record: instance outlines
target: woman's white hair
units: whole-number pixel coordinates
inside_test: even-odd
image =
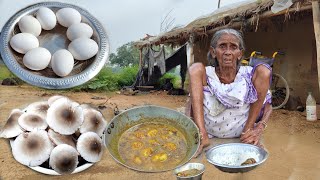
[[[239,41],[239,49],[243,51],[245,50],[245,47],[243,38],[242,33],[234,29],[226,28],[228,29],[222,29],[216,32],[215,33],[212,38],[210,44],[211,47],[216,48],[218,40],[220,39],[222,35],[226,34],[230,34],[235,36]],[[216,61],[211,55],[210,50],[207,55],[208,61],[209,61],[209,65],[218,66],[217,62]]]
[[[238,31],[234,29],[222,29],[218,31],[213,35],[213,36],[211,40],[210,46],[214,48],[216,48],[218,40],[220,39],[222,35],[226,34],[230,34],[235,36],[239,41],[239,46],[240,50],[244,50],[245,49],[244,42],[243,38],[242,33],[241,33]]]

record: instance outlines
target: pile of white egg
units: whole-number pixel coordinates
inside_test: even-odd
[[[101,158],[105,147],[102,141],[102,136],[107,124],[101,112],[90,106],[85,104],[81,105],[63,96],[52,96],[46,101],[35,102],[29,105],[23,110],[17,109],[13,109],[10,114],[5,125],[0,133],[0,137],[11,139],[11,144],[13,156],[20,163],[30,167],[39,166],[45,167],[45,163],[59,174],[65,174],[72,173],[78,166],[81,158],[90,163],[98,162]]]
[[[87,60],[95,56],[98,51],[98,45],[91,37],[93,34],[93,29],[87,24],[81,22],[82,18],[80,13],[76,9],[70,8],[64,8],[60,9],[55,13],[50,9],[46,7],[40,7],[36,13],[36,16],[28,15],[24,16],[19,20],[18,25],[21,32],[13,36],[10,41],[11,46],[17,53],[24,54],[23,59],[23,63],[28,69],[36,71],[42,70],[48,67],[51,67],[54,73],[63,78],[72,72],[74,65],[74,60],[78,60],[80,61]],[[68,47],[68,49],[60,49],[52,54],[45,48],[39,46],[39,41],[37,37],[40,36],[42,29],[48,31],[54,29],[56,26],[57,22],[62,26],[67,28],[67,37],[71,42]]]

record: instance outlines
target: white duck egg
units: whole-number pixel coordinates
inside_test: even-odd
[[[90,38],[93,34],[93,30],[88,24],[82,23],[76,23],[78,24],[73,24],[68,28],[67,32],[67,36],[70,41],[72,41],[76,39],[81,37],[85,37]]]
[[[33,34],[27,33],[20,33],[15,35],[11,38],[10,43],[11,47],[17,52],[23,54],[27,53],[31,49],[39,47],[39,41]]]
[[[96,55],[98,51],[98,47],[97,43],[93,40],[88,38],[81,37],[81,38],[76,39],[69,44],[68,49],[71,53],[75,59],[80,60],[86,60],[91,58],[95,55]]]
[[[42,70],[46,68],[50,62],[51,57],[51,53],[46,49],[41,47],[39,47],[31,50],[26,53],[23,58],[23,64],[28,68],[32,70]]]
[[[37,12],[36,17],[41,25],[41,27],[45,30],[52,30],[56,25],[57,20],[56,17],[55,13],[50,9],[46,7],[41,7]]]
[[[57,19],[59,24],[60,24],[65,27],[69,27],[73,24],[80,23],[81,21],[81,14],[76,10],[72,8],[63,8],[59,10],[58,10],[56,14]]]
[[[51,67],[55,74],[61,77],[65,77],[66,76],[72,71],[74,64],[74,59],[72,55],[69,51],[65,49],[62,49],[55,52],[52,57],[51,63]]]
[[[28,16],[24,16],[19,20],[18,25],[21,32],[26,33],[30,33],[37,37],[38,36],[40,35],[41,31],[41,26],[38,20],[34,17],[30,15],[26,15]]]

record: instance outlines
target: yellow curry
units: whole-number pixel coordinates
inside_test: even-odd
[[[186,140],[182,133],[174,127],[166,124],[158,123],[144,123],[135,126],[129,129],[121,135],[119,142],[118,149],[120,155],[123,161],[130,166],[140,170],[152,171],[155,170],[164,170],[176,167],[186,157],[187,149],[187,145]]]

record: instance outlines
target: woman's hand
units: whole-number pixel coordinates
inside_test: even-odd
[[[242,133],[240,138],[241,142],[249,144],[258,145],[259,143],[260,138],[263,132],[264,126],[262,123],[259,123],[257,126],[252,129],[248,129],[248,130]]]
[[[196,158],[201,154],[204,149],[210,145],[209,138],[207,134],[203,135],[201,135],[201,140],[199,148],[196,153],[194,157],[195,158]]]

